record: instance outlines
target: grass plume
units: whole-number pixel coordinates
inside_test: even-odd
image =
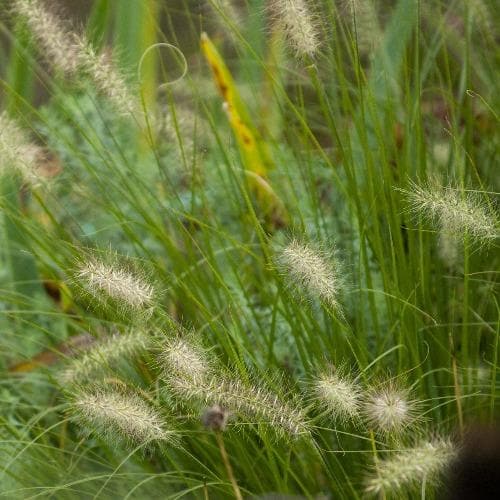
[[[478,193],[464,191],[452,186],[440,186],[435,182],[424,184],[412,182],[409,189],[404,192],[410,204],[411,213],[418,214],[428,218],[437,225],[439,230],[445,233],[464,236],[469,235],[476,243],[489,243],[498,237],[498,233],[496,216],[484,202]]]
[[[111,442],[118,440],[134,444],[147,446],[155,442],[164,442],[175,443],[178,436],[176,432],[166,429],[164,421],[161,415],[138,395],[134,393],[123,393],[97,387],[90,389],[83,389],[74,399],[71,404],[72,418],[90,432],[94,433]]]
[[[444,440],[435,440],[423,443],[416,447],[397,452],[388,458],[379,460],[374,467],[372,472],[366,481],[366,491],[371,494],[378,495],[400,495],[404,492],[418,491],[423,481],[429,485],[435,483],[443,472],[450,464],[455,455],[455,449],[451,442]]]

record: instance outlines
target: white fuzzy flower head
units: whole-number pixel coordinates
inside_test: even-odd
[[[115,365],[121,361],[128,361],[142,351],[146,349],[149,339],[143,332],[132,332],[124,334],[116,334],[110,337],[94,346],[82,356],[72,361],[65,369],[62,375],[62,384],[82,383],[87,379],[104,370]]]
[[[115,300],[122,305],[137,311],[143,309],[151,308],[155,296],[154,289],[151,284],[138,274],[128,270],[118,264],[110,264],[91,258],[82,262],[76,271],[76,279],[80,281],[88,291],[98,298],[103,298],[103,295]]]
[[[188,378],[177,377],[170,380],[170,387],[177,396],[185,400],[204,405],[218,405],[236,416],[242,417],[253,423],[264,424],[275,431],[277,435],[295,438],[309,434],[309,426],[306,418],[298,404],[292,404],[282,400],[275,394],[259,386],[245,384],[240,381],[223,377],[213,376],[209,378],[196,380]]]
[[[314,383],[314,392],[319,401],[320,407],[326,407],[327,411],[336,419],[343,422],[350,420],[355,419],[359,416],[361,400],[361,389],[355,382],[338,371],[321,375]]]
[[[318,20],[313,14],[306,0],[273,0],[271,6],[272,14],[276,23],[283,31],[290,45],[295,51],[298,57],[312,57],[317,53],[320,43],[318,25]]]
[[[219,400],[227,408],[248,418],[265,423],[272,427],[279,434],[297,437],[309,434],[309,427],[305,415],[298,404],[293,404],[280,398],[275,394],[262,387],[254,385],[247,385],[238,380],[224,380],[218,389],[219,395]]]
[[[79,67],[83,73],[88,75],[92,80],[96,88],[102,95],[106,96],[115,109],[122,114],[131,114],[140,117],[140,104],[131,93],[128,84],[114,63],[110,53],[105,52],[97,53],[91,45],[83,38],[80,39]]]
[[[71,32],[68,31],[60,20],[49,12],[43,3],[38,0],[13,0],[12,5],[13,12],[23,18],[47,59],[54,67],[58,71],[69,76],[75,73],[78,67],[79,53],[79,49]]]
[[[396,434],[401,432],[414,422],[417,417],[418,404],[416,401],[409,399],[408,391],[400,389],[391,384],[385,387],[372,391],[364,405],[364,412],[367,422],[373,429],[383,433],[389,433]]]
[[[474,241],[478,243],[488,243],[498,237],[497,221],[494,215],[477,193],[465,192],[450,186],[439,186],[435,181],[426,185],[412,183],[409,190],[404,191],[410,203],[412,212],[417,213],[429,218],[437,224],[439,230],[445,233],[459,235],[468,235]]]
[[[71,407],[73,419],[87,429],[98,434],[111,441],[117,439],[145,445],[157,441],[170,441],[174,440],[175,432],[165,430],[163,419],[159,413],[135,393],[124,393],[98,388],[84,390],[75,397]]]
[[[43,157],[43,150],[38,146],[29,140],[26,133],[22,130],[16,122],[8,117],[6,113],[0,113],[0,175],[10,171],[18,171],[24,179],[31,184],[36,184],[40,183],[42,179],[39,172],[38,163]]]
[[[366,492],[375,495],[394,495],[394,498],[402,498],[403,493],[409,493],[419,491],[423,481],[430,485],[437,482],[439,476],[450,464],[456,453],[454,446],[447,440],[434,440],[422,444],[417,447],[398,452],[389,458],[378,461],[366,482]]]
[[[278,257],[278,264],[283,269],[284,275],[288,282],[293,285],[299,290],[303,290],[311,297],[317,297],[334,309],[340,310],[340,305],[338,301],[338,296],[342,285],[342,281],[337,271],[337,265],[323,253],[306,244],[302,243],[297,240],[292,240],[280,253]]]
[[[22,18],[26,23],[50,64],[60,73],[68,77],[80,73],[90,78],[99,92],[107,98],[119,113],[133,113],[139,118],[140,107],[138,102],[130,92],[127,83],[106,52],[97,53],[84,35],[75,33],[66,28],[64,22],[50,12],[43,3],[38,0],[13,0],[12,7],[14,13]]]
[[[199,348],[183,339],[178,338],[170,341],[164,346],[162,354],[164,365],[164,371],[165,377],[169,380],[175,380],[180,378],[194,383],[201,380],[207,375],[210,370],[210,364],[204,352]]]

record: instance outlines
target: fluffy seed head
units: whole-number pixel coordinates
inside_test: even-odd
[[[314,392],[321,406],[325,406],[328,412],[337,420],[344,421],[355,419],[359,416],[361,397],[361,389],[354,381],[347,377],[345,377],[337,371],[332,373],[326,373],[320,376],[314,383]]]
[[[369,425],[380,432],[387,433],[398,433],[402,431],[415,421],[418,407],[417,402],[409,399],[408,391],[400,389],[390,384],[380,389],[373,391],[369,396],[364,405],[364,413]]]
[[[97,373],[124,360],[129,360],[134,356],[145,349],[148,343],[148,338],[143,332],[132,332],[125,334],[116,334],[95,346],[84,354],[81,358],[73,360],[64,371],[62,375],[62,384],[80,383]]]
[[[93,47],[84,39],[80,39],[79,68],[92,79],[97,89],[102,95],[106,96],[115,109],[122,114],[131,114],[139,117],[140,106],[136,99],[131,95],[130,90],[125,80],[118,69],[115,65],[110,54],[105,52],[96,53]]]
[[[137,444],[148,444],[155,441],[172,441],[175,435],[172,431],[167,431],[164,427],[163,419],[158,412],[135,393],[128,394],[101,389],[94,389],[81,392],[72,403],[72,412],[74,420],[88,429],[96,432],[107,439],[117,438]]]
[[[498,237],[497,223],[494,215],[476,193],[463,192],[459,189],[450,186],[444,187],[435,183],[424,185],[412,183],[410,190],[404,191],[410,203],[412,211],[427,217],[436,223],[441,231],[450,234],[457,234],[462,235],[466,233],[475,241],[479,243],[488,243]]]
[[[140,276],[118,265],[108,264],[93,258],[81,263],[76,272],[76,278],[82,282],[87,290],[95,296],[99,298],[103,298],[103,294],[123,305],[136,310],[144,309],[152,306],[154,295],[154,290],[151,284],[146,281]]]
[[[182,339],[179,338],[169,341],[165,346],[162,353],[165,370],[165,377],[169,380],[173,380],[180,379],[189,381],[189,383],[195,383],[200,382],[210,372],[210,364],[204,352],[199,348],[189,343]]]
[[[135,98],[131,95],[126,81],[114,65],[110,57],[105,52],[97,53],[84,35],[75,33],[68,30],[60,19],[50,13],[39,0],[13,0],[13,11],[24,20],[49,61],[57,71],[68,77],[73,76],[78,72],[90,78],[99,92],[108,98],[114,107],[121,113],[136,113],[140,108]]]
[[[443,440],[436,440],[424,443],[417,447],[399,452],[389,458],[378,461],[366,482],[366,492],[372,494],[400,494],[404,491],[419,486],[425,480],[427,484],[431,484],[437,480],[440,474],[448,467],[455,455],[455,449],[449,441]]]
[[[0,113],[0,174],[13,170],[17,171],[22,175],[24,179],[32,184],[38,184],[41,180],[38,169],[38,162],[43,156],[43,149],[29,141],[26,133],[20,128],[16,122],[8,117],[6,113]]]
[[[273,0],[271,7],[277,26],[282,29],[291,46],[295,51],[298,57],[313,57],[316,53],[320,44],[317,19],[313,15],[307,3],[307,0]]]
[[[338,301],[338,297],[342,282],[337,272],[336,265],[331,262],[323,253],[318,251],[310,246],[293,239],[281,252],[278,257],[278,263],[283,270],[285,277],[289,283],[300,289],[304,289],[309,295],[320,299],[335,309],[340,309],[340,305]]]
[[[233,414],[241,416],[257,423],[267,424],[279,434],[295,437],[309,433],[308,423],[302,411],[298,406],[283,402],[278,396],[258,386],[246,385],[239,381],[225,378],[212,377],[211,379],[195,381],[179,377],[172,380],[170,384],[173,392],[180,398],[205,405],[216,404],[223,408],[225,408]]]
[[[61,21],[50,13],[40,1],[36,0],[14,0],[12,6],[14,13],[23,18],[31,32],[43,51],[47,59],[54,67],[58,71],[68,76],[74,74],[78,67],[79,55],[79,47],[73,34],[67,30]]]

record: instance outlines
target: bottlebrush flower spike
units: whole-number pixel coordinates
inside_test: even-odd
[[[213,376],[209,379],[203,380],[195,380],[188,378],[177,377],[168,380],[170,388],[179,398],[199,403],[204,406],[216,404],[226,409],[232,414],[247,418],[250,422],[267,424],[279,434],[295,437],[309,434],[309,427],[305,416],[298,406],[281,401],[278,396],[260,387],[250,385],[246,385],[239,381],[226,378]]]
[[[18,171],[24,179],[32,184],[38,184],[42,179],[38,172],[37,163],[43,157],[43,149],[30,141],[25,132],[20,128],[16,122],[8,117],[6,113],[0,113],[0,175],[9,171]]]
[[[68,76],[74,75],[78,67],[80,47],[73,33],[70,32],[58,18],[54,16],[46,9],[44,5],[37,0],[13,0],[12,5],[13,12],[23,18],[34,37],[42,49],[47,59],[54,67],[58,71]]]
[[[283,31],[292,48],[294,49],[298,57],[313,57],[316,53],[320,44],[319,37],[318,22],[316,18],[312,13],[310,8],[306,0],[273,0],[271,7],[272,13],[276,23]]]
[[[344,376],[343,370],[339,370],[329,373],[324,373],[314,381],[314,393],[318,400],[318,404],[320,408],[326,408],[329,414],[341,422],[345,422],[359,417],[361,405],[361,388],[352,380],[348,377]]]
[[[193,382],[202,381],[210,371],[210,363],[204,352],[199,348],[189,343],[182,339],[178,338],[167,342],[163,349],[162,356],[165,370],[164,371],[165,377],[170,380],[174,380],[180,378],[184,380],[188,380]]]
[[[452,234],[469,235],[471,239],[479,243],[488,243],[499,236],[496,218],[477,193],[466,192],[450,186],[441,186],[434,182],[426,184],[411,183],[409,190],[403,190],[409,201],[411,211],[422,215],[437,223],[439,230],[445,233]]]
[[[380,432],[397,434],[401,432],[417,420],[418,420],[418,402],[413,400],[409,399],[409,394],[407,390],[401,389],[392,384],[387,384],[385,387],[372,391],[364,405],[364,413],[369,426]]]
[[[292,240],[279,254],[277,260],[279,266],[283,269],[283,273],[287,281],[296,288],[304,290],[309,296],[319,298],[334,309],[341,310],[338,300],[338,296],[342,285],[342,280],[337,271],[337,265],[329,259],[324,253],[317,250],[306,244],[302,243],[297,240]]]
[[[139,103],[130,92],[128,86],[123,77],[105,52],[97,53],[83,34],[77,34],[67,29],[62,21],[47,10],[43,3],[38,0],[14,0],[12,4],[13,12],[22,18],[45,54],[48,61],[56,70],[67,77],[71,77],[79,72],[90,78],[99,92],[106,97],[120,113],[127,113],[137,114],[140,109]]]
[[[101,388],[93,388],[80,391],[70,405],[72,418],[90,432],[94,432],[111,442],[118,440],[130,442],[136,445],[147,445],[153,442],[164,441],[175,443],[177,436],[176,432],[166,430],[162,416],[150,405],[135,393],[124,393]]]
[[[366,482],[366,489],[367,493],[379,495],[395,495],[394,498],[401,498],[403,491],[409,492],[413,486],[420,489],[423,480],[428,484],[436,483],[440,474],[448,467],[455,456],[455,447],[447,440],[436,440],[424,443],[417,447],[398,452],[389,458],[378,461]]]
[[[98,260],[91,256],[89,259],[81,262],[76,271],[75,278],[83,284],[84,288],[97,298],[102,298],[106,296],[116,301],[126,307],[131,308],[136,311],[149,308],[153,305],[155,295],[155,291],[152,285],[137,273],[129,270],[119,264],[108,263]]]
[[[67,366],[62,375],[62,384],[75,383],[83,383],[85,380],[99,372],[123,360],[129,360],[142,351],[145,350],[149,342],[149,338],[142,332],[132,332],[125,334],[116,334],[98,344],[85,353],[82,357],[74,360]]]

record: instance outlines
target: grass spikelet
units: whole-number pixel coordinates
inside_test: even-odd
[[[320,408],[326,409],[329,414],[337,421],[344,422],[358,418],[360,414],[361,404],[361,389],[354,380],[344,375],[344,370],[337,370],[321,374],[314,382],[314,393],[318,401],[317,403]]]
[[[43,3],[37,0],[14,0],[12,6],[13,12],[24,20],[49,62],[55,70],[67,77],[73,77],[79,72],[92,80],[96,88],[102,95],[106,96],[119,113],[135,113],[140,109],[137,101],[131,93],[125,80],[115,66],[106,52],[97,53],[83,34],[78,34],[67,29],[62,21],[47,10]]]
[[[24,131],[18,125],[15,121],[9,118],[5,112],[0,114],[0,174],[14,170],[19,172],[24,180],[32,184],[38,184],[42,179],[38,172],[37,163],[43,156],[43,152],[42,148],[31,142]]]
[[[308,425],[304,414],[298,405],[288,403],[283,401],[276,395],[261,387],[253,385],[247,386],[237,380],[228,380],[223,383],[221,389],[221,399],[225,406],[232,409],[236,412],[252,418],[261,419],[280,433],[284,433],[296,437],[309,433]]]
[[[366,482],[366,492],[375,495],[385,495],[389,494],[396,495],[420,486],[423,481],[429,485],[437,481],[440,474],[448,467],[455,455],[455,450],[452,444],[448,441],[440,439],[423,443],[417,447],[398,452],[389,458],[378,461]]]
[[[148,445],[154,442],[165,441],[175,444],[176,438],[176,433],[165,429],[164,420],[160,414],[137,394],[129,392],[120,392],[96,387],[91,389],[86,389],[79,392],[72,402],[71,407],[72,418],[90,432],[98,434],[107,441],[113,442],[118,440],[137,445]]]
[[[338,300],[340,289],[342,285],[342,281],[338,274],[336,263],[329,260],[325,253],[317,250],[311,246],[294,239],[280,252],[277,259],[278,265],[282,268],[284,276],[288,283],[297,289],[305,292],[311,297],[320,299],[334,309],[340,311],[341,307]]]
[[[129,113],[138,117],[140,109],[139,103],[131,93],[129,88],[123,76],[115,65],[110,54],[105,52],[97,53],[93,47],[83,38],[79,43],[81,49],[79,54],[80,68],[82,72],[90,77],[96,88],[103,96],[107,97],[109,101],[119,113],[124,114]]]
[[[79,264],[75,273],[75,279],[82,284],[84,290],[88,292],[96,298],[105,302],[107,298],[114,300],[122,307],[131,309],[135,311],[146,310],[150,308],[153,304],[155,293],[153,286],[146,280],[144,276],[122,264],[117,262],[105,262],[94,257],[90,257]]]
[[[80,383],[107,368],[114,365],[122,360],[129,360],[142,351],[146,349],[149,338],[142,332],[132,332],[125,334],[116,334],[95,346],[79,358],[74,360],[67,366],[62,375],[62,384]]]
[[[409,398],[409,390],[399,388],[395,384],[391,383],[380,388],[373,390],[369,395],[363,406],[364,414],[367,422],[370,427],[382,433],[391,434],[399,434],[418,419],[418,402]]]
[[[163,362],[165,368],[164,373],[166,379],[173,381],[178,379],[187,380],[193,383],[200,382],[206,377],[210,370],[210,363],[204,352],[199,347],[189,343],[183,339],[177,338],[170,341],[164,346],[162,354]]]
[[[319,33],[317,26],[317,20],[313,14],[306,0],[273,0],[271,7],[277,27],[282,29],[291,47],[299,58],[306,57],[313,57],[317,52],[320,45]]]
[[[276,395],[261,387],[254,385],[246,385],[235,379],[213,377],[203,381],[179,377],[171,380],[171,388],[177,396],[183,399],[194,401],[203,405],[211,405],[215,404],[227,409],[232,414],[238,415],[256,423],[265,423],[279,434],[295,437],[309,433],[309,427],[304,414],[298,406],[284,402]]]
[[[56,16],[52,15],[43,4],[37,0],[13,0],[12,7],[14,13],[23,18],[33,36],[36,40],[49,63],[52,64],[55,70],[67,76],[71,76],[78,70],[79,56],[80,50],[75,37]]]
[[[489,243],[498,236],[497,223],[495,216],[476,193],[464,192],[457,188],[449,186],[444,187],[434,183],[423,184],[411,183],[410,188],[404,191],[410,204],[411,211],[428,218],[438,225],[439,230],[450,234],[469,235],[474,242],[481,243]]]

